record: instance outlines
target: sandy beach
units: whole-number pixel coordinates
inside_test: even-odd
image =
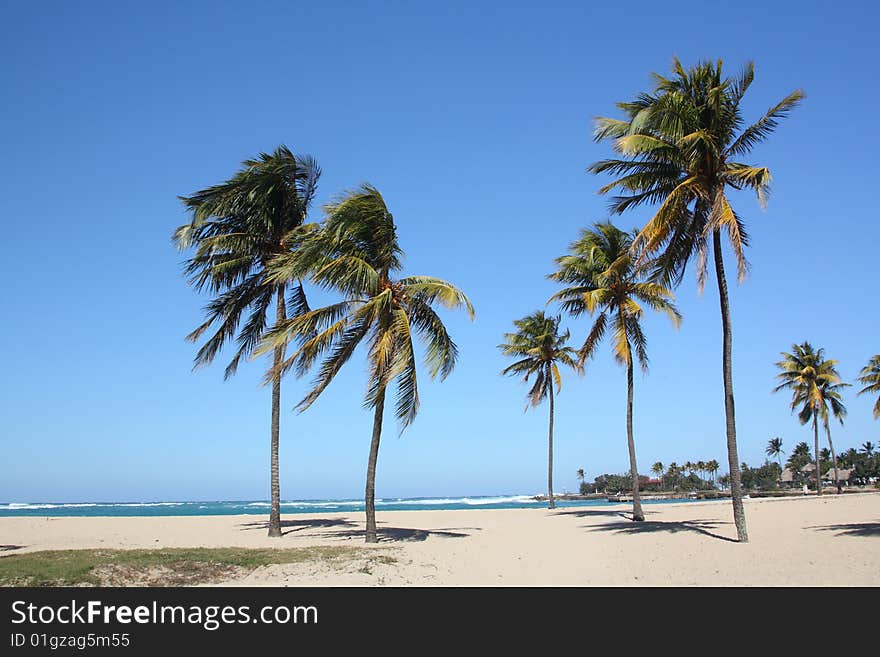
[[[880,493],[786,499],[746,500],[751,543],[737,545],[729,501],[645,506],[646,523],[633,523],[627,519],[628,505],[555,510],[541,509],[382,512],[378,515],[381,542],[376,546],[363,546],[363,514],[301,514],[285,516],[282,540],[266,538],[263,516],[0,518],[0,544],[5,555],[42,550],[90,548],[227,547],[300,547],[318,545],[361,547],[368,557],[377,549],[394,558],[394,563],[352,560],[339,565],[285,564],[263,566],[246,576],[223,584],[287,586],[308,585],[541,585],[582,586],[596,585],[703,586],[709,585],[880,586]]]

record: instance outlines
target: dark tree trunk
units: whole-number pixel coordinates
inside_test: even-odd
[[[553,381],[551,375],[549,390],[549,405],[550,409],[549,416],[548,455],[548,491],[549,509],[555,509],[555,502],[553,494],[553,439],[554,417],[554,400]]]
[[[728,292],[723,262],[720,234],[716,229],[713,233],[713,247],[715,268],[718,286],[723,332],[723,378],[725,405],[726,431],[730,484],[734,519],[739,542],[748,543],[748,536],[743,502],[739,459],[737,450],[734,399],[732,376],[732,332]]]
[[[270,512],[268,536],[273,537],[281,537],[279,459],[280,411],[280,400],[281,376],[277,373],[284,358],[285,349],[283,345],[276,348],[273,355],[273,364],[276,374],[273,378],[272,389],[270,468]],[[280,286],[277,291],[276,314],[276,322],[280,323],[286,319],[286,307],[284,295],[284,286]]]
[[[374,415],[373,431],[369,455],[365,493],[366,523],[366,543],[378,543],[376,524],[375,509],[375,479],[377,462],[381,436],[385,396],[384,386],[379,392],[376,403]]]
[[[639,483],[632,422],[633,398],[633,369],[632,354],[630,351],[630,358],[627,367],[627,410],[626,421],[627,435],[631,474],[633,482],[633,521],[645,521],[640,499]]]
[[[826,425],[826,433],[832,457],[832,465],[834,473],[834,480],[838,495],[842,493],[842,488],[839,479],[836,455],[831,437],[830,427]]]
[[[819,452],[818,427],[816,413],[813,414],[814,436],[815,458],[815,479],[817,495],[822,495],[821,480],[821,462]]]

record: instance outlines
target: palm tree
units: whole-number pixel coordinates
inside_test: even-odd
[[[781,382],[773,391],[790,390],[792,394],[791,411],[798,410],[798,417],[802,425],[812,420],[814,433],[815,475],[817,494],[821,495],[821,459],[818,440],[818,422],[821,417],[828,430],[827,420],[828,406],[829,402],[836,417],[840,413],[845,414],[837,390],[842,384],[836,368],[837,361],[824,358],[824,348],[815,349],[809,342],[792,345],[792,353],[782,352],[783,359],[775,364],[781,370],[777,377]],[[830,429],[828,435],[830,440]]]
[[[744,279],[748,265],[743,251],[749,242],[741,217],[731,208],[726,189],[753,189],[763,204],[769,189],[770,175],[768,168],[741,163],[741,158],[771,134],[782,118],[805,97],[798,89],[770,108],[760,120],[739,132],[744,122],[740,104],[754,77],[754,66],[750,61],[736,78],[722,76],[722,62],[703,62],[686,71],[676,57],[671,77],[654,74],[655,86],[653,92],[640,94],[635,101],[617,105],[627,115],[625,119],[598,118],[594,136],[596,140],[613,139],[613,148],[623,157],[599,161],[590,167],[591,172],[611,174],[617,178],[600,189],[600,194],[619,189],[620,195],[612,198],[611,211],[618,214],[646,203],[659,203],[658,209],[640,233],[635,245],[646,258],[660,251],[656,271],[665,285],[676,285],[682,281],[688,263],[695,257],[699,287],[705,282],[707,256],[711,239],[723,330],[722,358],[727,446],[733,511],[739,542],[749,541],[742,499],[736,435],[732,367],[732,332],[727,284],[722,255],[722,232],[726,232],[737,261],[740,281]]]
[[[847,409],[843,403],[840,390],[851,385],[846,383],[832,383],[827,381],[823,384],[822,397],[825,402],[821,408],[823,423],[829,445],[836,489],[838,494],[842,494],[842,488],[839,480],[837,458],[835,452],[831,435],[829,417],[829,405],[831,414],[842,425],[847,413]]]
[[[869,457],[872,457],[875,446],[872,442],[868,441],[861,446],[862,451]]]
[[[869,393],[878,393],[877,399],[873,408],[873,415],[875,419],[880,418],[880,353],[871,357],[867,365],[860,371],[860,375],[857,379],[859,383],[864,384],[865,387],[858,392],[858,395]]]
[[[770,440],[765,450],[765,454],[770,457],[775,457],[780,463],[781,468],[781,455],[785,452],[782,448],[783,442],[781,438],[775,437]]]
[[[197,368],[211,363],[226,344],[235,339],[237,350],[225,370],[225,379],[233,375],[242,359],[250,356],[268,330],[270,306],[275,305],[275,323],[283,322],[289,314],[296,316],[309,309],[300,281],[267,281],[267,264],[278,255],[289,253],[296,248],[301,228],[315,194],[321,170],[312,157],[295,155],[285,146],[280,146],[271,154],[261,153],[258,158],[243,162],[243,168],[229,180],[181,199],[192,215],[191,221],[175,230],[173,238],[180,250],[195,248],[195,253],[184,266],[190,282],[198,291],[207,290],[216,295],[206,307],[206,321],[188,335],[187,339],[194,342],[213,326],[216,330],[197,352],[194,363]],[[278,458],[280,426],[280,375],[272,378],[271,416],[269,537],[281,537],[279,465]],[[275,349],[272,363],[275,371],[284,358],[284,345]],[[238,329],[246,314],[244,325]]]
[[[701,460],[696,463],[696,468],[700,475],[701,485],[703,482],[703,475],[705,471],[705,462]]]
[[[714,488],[716,481],[715,476],[721,465],[714,459],[707,464],[708,469],[712,476],[712,482]]]
[[[660,482],[662,487],[662,475],[664,471],[664,467],[663,463],[658,461],[653,464],[651,468],[656,477]]]
[[[643,371],[647,371],[648,363],[646,338],[641,326],[643,310],[639,302],[668,315],[677,328],[682,318],[672,302],[673,295],[666,287],[645,278],[646,268],[637,266],[632,256],[632,244],[635,234],[625,233],[608,222],[598,224],[591,230],[582,230],[579,239],[569,246],[570,253],[556,259],[557,271],[550,275],[551,279],[568,286],[551,297],[550,301],[560,301],[563,309],[574,318],[586,313],[598,315],[579,353],[581,364],[593,356],[610,323],[613,331],[613,349],[615,360],[627,369],[627,409],[626,422],[631,474],[633,481],[633,521],[645,520],[640,501],[638,474],[632,423],[633,397],[633,349]]]
[[[504,334],[505,342],[498,346],[504,355],[519,359],[503,370],[502,375],[521,376],[526,383],[533,374],[536,380],[527,394],[528,406],[536,407],[545,399],[549,399],[548,468],[548,492],[549,508],[555,508],[552,483],[553,465],[554,386],[557,394],[561,390],[562,378],[559,368],[560,363],[581,373],[582,369],[574,349],[565,345],[570,337],[570,331],[560,332],[561,317],[546,317],[543,311],[536,311],[530,315],[514,322],[517,332]]]
[[[577,471],[577,477],[579,481],[583,484],[585,480],[585,473],[583,468],[579,468]]]
[[[366,184],[326,206],[324,227],[304,240],[297,252],[275,259],[270,280],[297,280],[307,276],[318,286],[340,292],[344,300],[277,323],[258,350],[258,354],[282,347],[297,338],[303,342],[275,371],[282,374],[294,368],[299,375],[307,372],[318,359],[323,358],[312,389],[296,407],[300,412],[314,403],[353,354],[358,345],[365,342],[368,350],[369,382],[364,405],[375,410],[365,486],[366,542],[377,542],[375,511],[375,477],[387,387],[396,381],[397,392],[395,414],[403,430],[413,422],[419,408],[416,359],[412,336],[416,333],[426,347],[425,359],[430,376],[444,379],[454,370],[458,349],[432,306],[437,303],[449,309],[464,308],[473,320],[473,307],[464,293],[452,284],[430,276],[393,277],[401,268],[402,251],[397,238],[395,222],[379,190]]]

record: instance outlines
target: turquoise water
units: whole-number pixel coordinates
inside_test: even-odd
[[[186,502],[73,503],[0,503],[0,516],[170,516],[268,514],[270,504],[265,501],[229,501],[197,502]],[[538,501],[527,495],[509,495],[505,496],[481,496],[450,498],[405,498],[381,499],[376,501],[376,510],[434,510],[539,508],[546,507],[546,502]],[[282,502],[281,511],[285,514],[335,512],[355,512],[364,510],[364,500],[301,500]],[[629,505],[627,502],[611,503],[603,499],[595,500],[557,501],[557,507],[586,507],[611,504]],[[693,502],[698,500],[674,499],[670,500],[643,500],[643,504],[655,504]]]

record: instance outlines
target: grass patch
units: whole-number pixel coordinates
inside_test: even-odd
[[[273,564],[310,563],[341,567],[355,560],[366,560],[366,567],[378,563],[385,564],[394,563],[394,558],[377,551],[346,547],[321,546],[317,547],[276,549],[220,548],[174,548],[150,550],[74,550],[46,551],[0,556],[0,586],[132,586],[172,586],[211,583],[238,576],[244,576],[258,567]]]

